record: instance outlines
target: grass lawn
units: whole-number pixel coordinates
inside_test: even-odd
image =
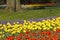
[[[0,21],[7,20],[19,20],[28,19],[32,19],[33,18],[34,19],[39,18],[43,18],[47,17],[45,18],[55,16],[60,16],[60,7],[50,7],[49,9],[49,7],[45,9],[35,10],[27,10],[20,12],[9,12],[2,10],[0,10]]]

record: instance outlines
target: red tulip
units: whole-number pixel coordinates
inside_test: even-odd
[[[52,34],[51,33],[51,31],[49,30],[45,33],[48,35]]]
[[[50,35],[47,36],[51,39],[54,38]]]
[[[48,37],[44,36],[45,39]]]
[[[25,40],[23,37],[21,40]]]
[[[57,27],[56,32],[59,32],[60,34],[60,28],[59,30]]]
[[[49,40],[51,39],[48,37],[44,39]]]
[[[9,40],[14,40],[14,36],[10,36],[6,39]]]
[[[23,38],[24,34],[25,33],[23,33],[19,35],[21,35]]]
[[[27,37],[25,38],[30,39],[30,36],[28,35],[25,36]]]
[[[37,35],[38,36],[41,34],[39,29]]]
[[[28,30],[26,30],[26,34],[29,34],[31,32]]]
[[[41,40],[44,40],[44,38],[41,38]]]
[[[37,40],[41,40],[39,37]]]
[[[54,39],[55,38],[58,38],[58,35],[57,34],[53,34]]]
[[[36,34],[33,32],[31,32],[31,35],[34,36]]]
[[[46,33],[46,31],[42,31],[42,35],[45,35]]]
[[[34,37],[32,38],[30,39],[32,40],[36,40],[36,38]]]
[[[31,40],[31,38],[27,39],[30,40]]]
[[[7,40],[7,38],[3,38],[3,40]]]
[[[54,40],[58,40],[58,38],[54,38]]]
[[[18,36],[17,35],[16,40],[20,40],[20,36]]]

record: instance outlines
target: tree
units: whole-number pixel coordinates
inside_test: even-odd
[[[15,11],[16,9],[16,11],[21,9],[20,6],[21,8],[20,4],[20,0],[7,0],[7,5],[6,9],[10,11]]]

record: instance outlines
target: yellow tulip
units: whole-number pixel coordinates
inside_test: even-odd
[[[56,18],[52,18],[53,22],[55,19]]]
[[[26,28],[30,29],[31,26],[30,25]]]
[[[20,30],[15,31],[18,33],[20,33]]]
[[[4,34],[0,37],[4,38],[5,35]]]
[[[6,27],[5,23],[3,26],[4,27]]]
[[[13,30],[9,29],[8,28],[7,32],[11,32]]]
[[[7,26],[7,28],[11,28],[11,26]]]
[[[1,34],[0,37],[1,39]]]
[[[4,29],[5,32],[7,32],[7,29]]]
[[[8,23],[6,24],[10,26],[11,25],[10,22],[6,22]]]
[[[38,22],[35,24],[41,26],[41,22]]]
[[[22,24],[19,24],[20,27],[22,27]]]
[[[56,27],[60,29],[60,26]]]
[[[0,34],[3,34],[3,32],[0,32]]]
[[[50,30],[50,28],[47,28],[47,30]]]
[[[19,22],[15,22],[18,24],[19,24]]]
[[[43,28],[39,27],[37,28],[41,30]]]
[[[49,27],[51,29],[54,27]]]
[[[54,26],[53,31],[56,31],[57,28],[55,27]]]
[[[27,21],[28,24],[30,24],[30,21]]]
[[[32,28],[32,30],[35,30],[35,28]]]
[[[2,30],[3,28],[2,26],[0,29]]]
[[[35,30],[39,28],[37,27],[36,25]]]
[[[28,23],[26,22],[28,21],[24,20],[24,24]]]
[[[42,26],[42,28],[43,28],[47,26]]]
[[[48,28],[44,27],[43,30],[46,30]]]
[[[15,34],[16,34],[16,31],[14,31],[10,33]]]
[[[12,28],[13,31],[18,29],[16,28]]]
[[[44,22],[47,20],[42,20]]]
[[[12,23],[15,25],[16,23],[17,22]]]
[[[0,28],[2,25],[3,24],[0,24]]]
[[[45,25],[44,21],[43,23],[42,21],[42,25]]]
[[[32,29],[32,27],[28,28],[31,29]]]
[[[23,32],[26,32],[26,30],[23,30]]]

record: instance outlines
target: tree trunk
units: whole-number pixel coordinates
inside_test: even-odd
[[[16,0],[16,8],[17,12],[19,10],[21,10],[20,0]]]
[[[6,9],[10,11],[12,11],[14,7],[14,0],[7,0],[7,5]]]
[[[6,9],[10,11],[19,10],[20,10],[21,5],[20,7],[20,1],[18,0],[16,0],[16,2],[15,4],[15,0],[7,0],[7,5]],[[16,9],[15,10],[15,8],[16,8]]]

